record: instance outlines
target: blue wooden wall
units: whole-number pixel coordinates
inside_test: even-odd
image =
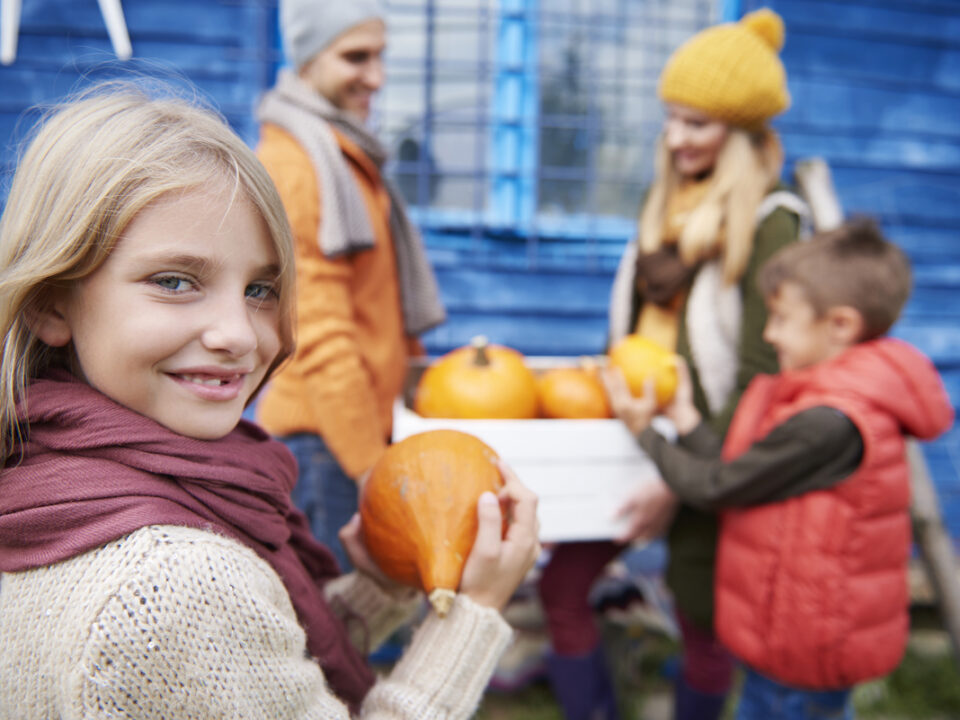
[[[124,3],[124,11],[133,47],[135,61],[116,62],[96,0],[23,0],[17,56],[14,64],[0,67],[0,173],[9,174],[15,155],[15,145],[36,115],[26,109],[57,100],[91,82],[129,72],[162,77],[176,85],[188,80],[218,107],[244,139],[252,143],[257,136],[252,111],[256,96],[272,82],[275,63],[276,1],[262,0],[155,0]],[[0,189],[0,205],[7,194]]]

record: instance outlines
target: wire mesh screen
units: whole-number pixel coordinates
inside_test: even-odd
[[[379,131],[393,150],[392,173],[425,226],[503,228],[531,238],[559,236],[587,239],[630,233],[642,190],[652,172],[652,151],[663,113],[656,95],[656,80],[669,53],[698,29],[716,20],[717,3],[707,0],[398,0],[390,4],[390,42],[386,57],[387,82],[378,102]]]

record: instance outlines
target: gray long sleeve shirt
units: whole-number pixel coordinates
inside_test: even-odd
[[[859,432],[851,420],[834,408],[822,406],[802,411],[771,430],[767,436],[751,445],[747,451],[728,463],[721,459],[722,439],[703,421],[691,432],[678,438],[677,444],[671,444],[650,427],[640,434],[639,443],[657,465],[664,480],[683,502],[703,510],[711,511],[781,501],[813,491],[827,489],[837,484],[854,472],[862,459],[863,443]]]

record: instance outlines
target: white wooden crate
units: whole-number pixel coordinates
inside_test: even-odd
[[[657,468],[619,420],[567,420],[545,419],[521,420],[472,420],[423,418],[407,406],[412,393],[407,393],[407,403],[398,400],[394,409],[394,440],[398,441],[416,433],[439,429],[453,429],[472,434],[487,443],[512,467],[523,482],[539,496],[538,510],[542,542],[608,539],[618,536],[624,529],[624,523],[614,515],[634,487],[657,474]],[[572,365],[576,359],[526,358],[529,365],[537,370],[562,364]],[[672,428],[667,421],[657,418],[658,430],[670,436]],[[411,389],[423,369],[415,369]]]

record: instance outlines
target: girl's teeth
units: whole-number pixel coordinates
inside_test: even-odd
[[[208,379],[204,378],[184,376],[186,377],[184,378],[193,383],[209,386],[220,386],[227,382],[219,379]]]

